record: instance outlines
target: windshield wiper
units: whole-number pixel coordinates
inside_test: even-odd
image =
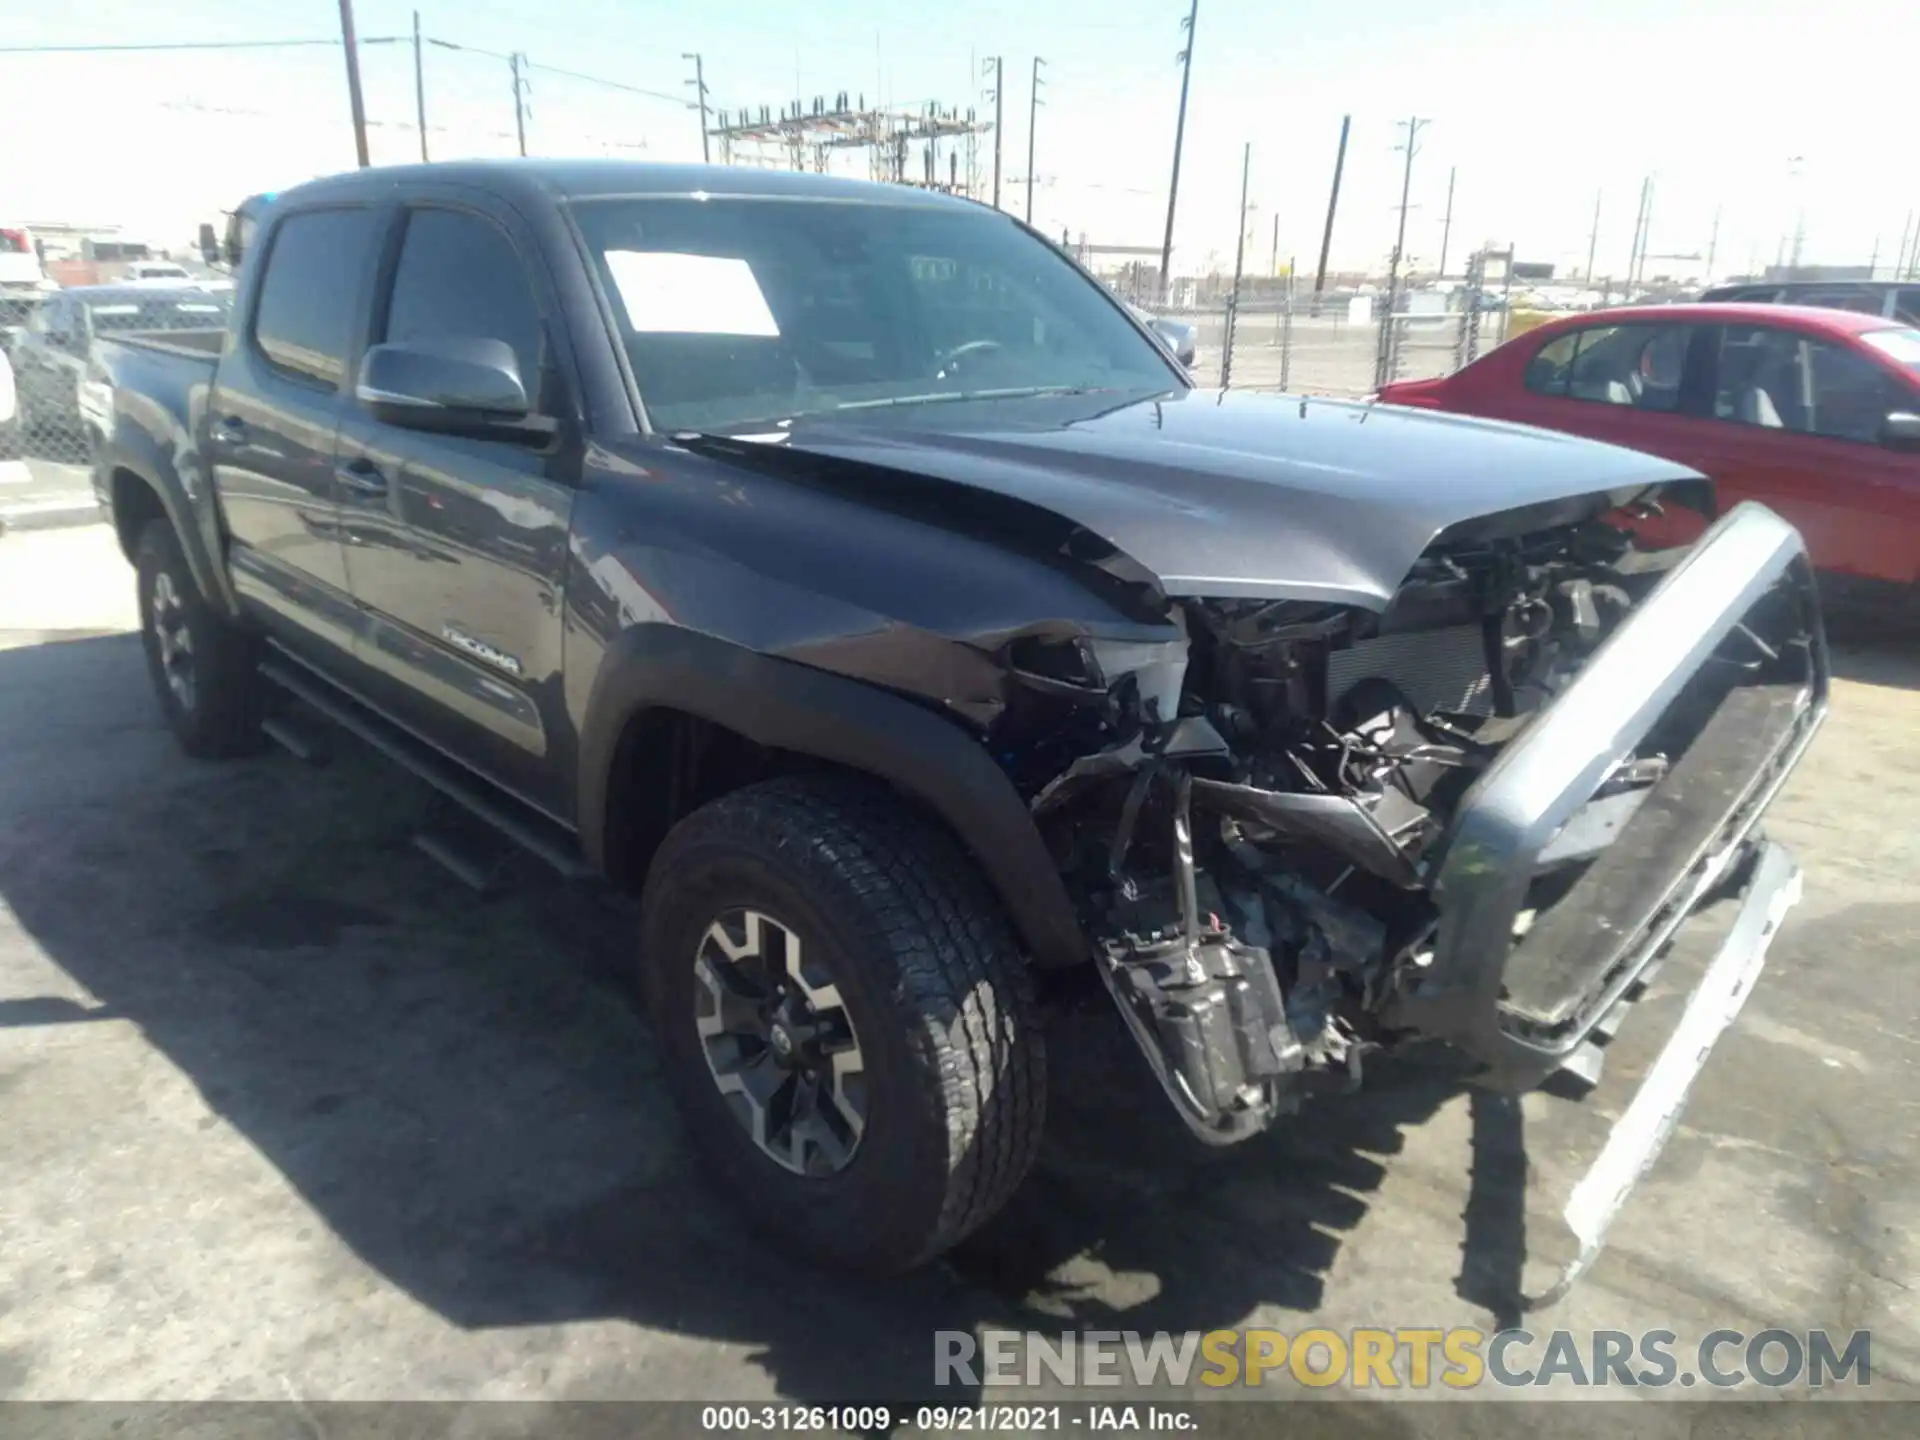
[[[1032,386],[981,390],[928,392],[924,394],[842,402],[834,407],[836,411],[895,407],[902,406],[1044,396],[1066,396],[1105,393],[1108,387]]]

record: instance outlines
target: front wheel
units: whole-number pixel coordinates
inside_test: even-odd
[[[201,595],[170,523],[156,519],[144,529],[135,552],[142,636],[150,673],[163,715],[184,750],[195,758],[212,759],[250,753],[260,748],[263,681],[258,673],[254,638],[215,612]]]
[[[642,980],[673,1090],[700,1158],[757,1228],[814,1260],[875,1273],[907,1269],[947,1249],[993,1214],[1015,1190],[1037,1151],[1044,1116],[1045,1064],[1039,1016],[1023,958],[996,899],[954,841],[887,792],[851,781],[779,780],[732,792],[688,817],[665,840],[651,868],[643,902]]]

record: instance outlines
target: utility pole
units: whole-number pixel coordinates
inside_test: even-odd
[[[1398,303],[1401,267],[1404,255],[1404,243],[1410,199],[1410,182],[1419,131],[1428,121],[1415,115],[1404,123],[1407,129],[1403,182],[1395,244],[1390,258],[1389,281],[1385,312],[1380,321],[1376,359],[1376,389],[1393,379],[1395,343],[1394,317]]]
[[[700,123],[703,163],[711,163],[709,131],[708,95],[704,80],[702,56],[698,53],[683,53],[682,60],[692,60],[696,72],[691,83],[696,90],[697,106],[700,116]]]
[[[1319,255],[1314,291],[1316,298],[1323,293],[1328,266],[1331,239],[1340,190],[1349,135],[1351,114],[1343,116],[1330,194]]]
[[[412,11],[412,36],[416,89],[416,114],[420,153],[422,163],[429,161],[427,127],[425,106],[423,53],[419,11]]]
[[[1415,116],[1407,120],[1407,140],[1405,146],[1405,160],[1396,239],[1390,262],[1388,301],[1388,315],[1393,314],[1396,304],[1401,267],[1404,257],[1404,242],[1409,207],[1411,174],[1417,147],[1417,139],[1420,129],[1431,121]]]
[[[1870,255],[1868,280],[1876,278],[1878,257],[1881,245],[1882,237],[1881,233],[1876,231]]]
[[[1033,61],[1030,102],[1029,133],[1029,150],[1026,183],[1026,209],[1025,218],[1028,224],[1032,224],[1035,154],[1035,136],[1037,124],[1037,111],[1041,104],[1039,93],[1042,82],[1039,70],[1045,62],[1041,57],[1035,56]]]
[[[1644,177],[1636,220],[1627,274],[1628,298],[1640,282],[1650,224],[1653,182],[1653,176]]]
[[[525,107],[523,97],[525,85],[523,77],[524,55],[516,51],[509,56],[512,76],[518,154],[524,158],[527,153],[525,134]]]
[[[1789,158],[1789,176],[1796,208],[1794,229],[1789,264],[1797,271],[1801,265],[1805,235],[1806,215],[1801,176],[1803,157],[1797,155]]]
[[[1270,276],[1276,279],[1279,275],[1278,262],[1278,251],[1280,219],[1277,209],[1273,219],[1273,231]]]
[[[1450,167],[1445,213],[1443,223],[1443,235],[1439,261],[1438,276],[1444,280],[1446,273],[1446,265],[1450,240],[1451,220],[1457,171],[1457,167]]]
[[[1910,209],[1903,223],[1900,244],[1896,256],[1893,278],[1897,280],[1903,278],[1908,259],[1908,248],[1915,219],[1915,212]]]
[[[1161,284],[1163,300],[1170,300],[1172,291],[1171,252],[1191,71],[1197,24],[1197,0],[1191,0],[1189,16],[1182,23],[1188,41],[1178,57],[1183,67],[1166,223],[1161,260]]]
[[[1721,207],[1716,205],[1705,263],[1704,284],[1711,285],[1713,280],[1718,238],[1721,221]],[[1876,253],[1878,241],[1876,236]]]
[[[1597,242],[1603,196],[1603,192],[1597,192],[1596,196],[1585,275],[1586,284],[1590,287],[1593,281]]]
[[[357,158],[359,168],[367,168],[370,163],[361,80],[358,63],[357,44],[351,0],[339,0],[339,11]]]
[[[1243,272],[1246,234],[1246,216],[1251,144],[1246,142],[1243,149],[1243,170],[1236,245],[1236,255],[1233,284],[1229,299],[1222,363],[1221,390],[1229,388]]]
[[[1001,207],[1002,141],[1004,131],[1003,118],[1003,57],[994,57],[990,62],[994,77],[993,89],[994,113],[993,207],[997,210]]]

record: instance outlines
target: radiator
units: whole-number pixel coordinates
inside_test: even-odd
[[[1396,633],[1371,639],[1329,655],[1329,699],[1334,709],[1350,689],[1363,679],[1378,678],[1393,684],[1422,715],[1439,709],[1482,716],[1492,713],[1492,682],[1486,661],[1483,632],[1477,624],[1423,631]]]

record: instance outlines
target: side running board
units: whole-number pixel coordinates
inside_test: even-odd
[[[477,819],[553,867],[564,879],[590,879],[596,873],[581,854],[571,834],[559,825],[497,790],[423,741],[402,730],[278,647],[259,665],[262,676],[417,776]]]

